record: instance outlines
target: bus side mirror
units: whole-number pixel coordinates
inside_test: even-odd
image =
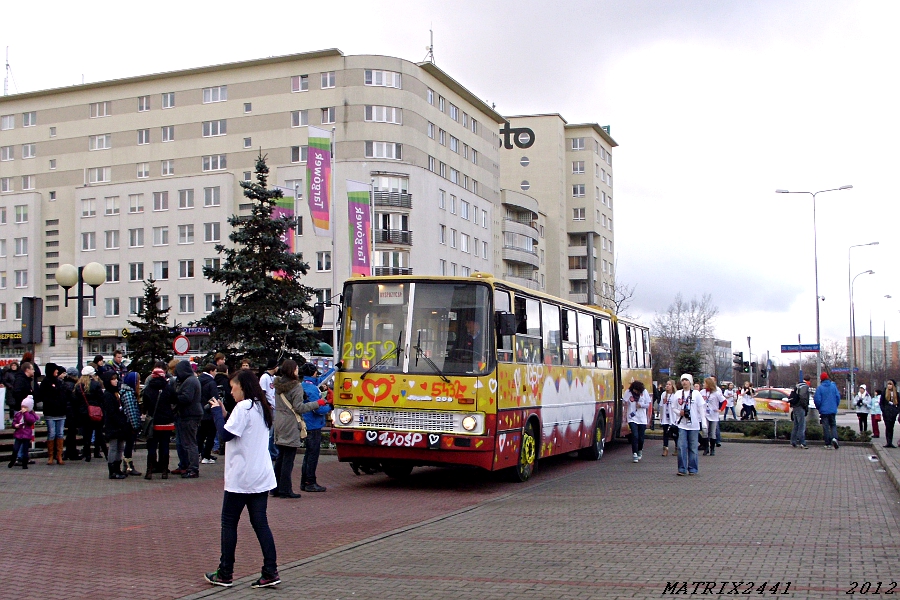
[[[500,336],[510,336],[516,334],[516,317],[514,314],[502,312],[496,312],[496,326]]]

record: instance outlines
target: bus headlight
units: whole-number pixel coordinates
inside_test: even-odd
[[[463,428],[467,431],[471,431],[475,429],[477,425],[477,419],[473,416],[470,415],[463,418],[461,424]]]
[[[353,419],[353,415],[351,411],[347,410],[341,410],[338,416],[340,423],[344,425],[348,425]]]

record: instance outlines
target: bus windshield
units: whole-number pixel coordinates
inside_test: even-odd
[[[345,370],[430,374],[475,375],[486,374],[492,361],[490,315],[490,290],[487,285],[474,283],[392,281],[388,282],[353,282],[346,287],[341,359]]]

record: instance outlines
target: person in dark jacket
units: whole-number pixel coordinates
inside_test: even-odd
[[[137,398],[139,391],[139,381],[137,372],[128,372],[123,376],[119,371],[115,371],[120,378],[119,392],[121,402],[130,426],[130,430],[126,436],[123,457],[124,464],[123,469],[128,476],[142,476],[141,472],[136,469],[133,460],[133,450],[141,425],[140,410]],[[121,356],[120,351],[116,354]]]
[[[822,372],[820,378],[820,383],[813,398],[815,405],[819,412],[823,430],[823,435],[826,447],[830,444],[835,450],[839,449],[838,437],[836,422],[836,416],[840,401],[840,394],[835,384],[831,381],[827,372]]]
[[[168,467],[169,462],[170,440],[175,428],[173,406],[176,401],[174,393],[169,391],[169,384],[164,368],[157,367],[152,371],[151,376],[141,394],[142,402],[142,411],[147,418],[153,418],[153,429],[147,440],[148,459],[145,479],[151,480],[153,472],[160,472],[163,479],[167,479],[169,474]]]
[[[322,430],[326,422],[325,416],[334,408],[327,404],[323,403],[314,410],[302,415],[307,427],[306,445],[301,473],[301,490],[309,492],[325,492],[326,488],[317,483],[316,473],[320,450]],[[302,388],[306,395],[305,403],[318,403],[321,397],[321,392],[318,387],[333,373],[334,369],[330,369],[325,375],[319,376],[317,366],[307,361],[302,368],[303,377]]]
[[[200,381],[195,374],[190,362],[182,359],[175,367],[176,380],[175,387],[177,395],[177,411],[178,417],[176,425],[180,441],[184,448],[187,462],[184,471],[180,474],[184,478],[194,478],[199,477],[199,451],[197,443],[197,433],[203,412]]]
[[[31,363],[34,367],[35,372],[34,375],[36,380],[40,380],[42,376],[41,368],[35,363],[33,353],[29,351],[27,351],[23,354],[23,358],[20,362],[20,371],[22,368],[23,363],[27,362]]]
[[[104,395],[103,393],[104,423],[103,431],[109,447],[107,460],[109,473],[109,479],[124,479],[128,476],[122,472],[121,464],[126,439],[130,434],[131,428],[121,400],[119,389],[118,373],[111,370],[103,374]]]
[[[210,409],[209,401],[213,399],[219,399],[219,389],[214,376],[217,367],[211,363],[207,363],[201,368],[201,372],[198,377],[201,385],[201,401],[203,412],[199,425],[197,439],[198,447],[201,457],[201,464],[214,464],[217,459],[211,455],[216,436],[216,427]]]
[[[270,495],[285,498],[299,498],[301,494],[293,493],[291,477],[297,450],[302,444],[302,428],[297,416],[319,409],[320,404],[311,402],[306,404],[303,388],[299,376],[298,364],[293,359],[287,359],[282,363],[279,373],[274,382],[275,402],[274,439],[279,452],[274,465],[277,485]]]
[[[222,361],[221,365],[217,363],[216,369],[215,380],[218,388],[219,398],[223,405],[227,414],[233,410],[236,403],[231,393],[230,379],[227,366]],[[217,437],[214,447],[217,447],[217,454],[224,457],[225,449],[225,444],[220,442]]]
[[[17,373],[12,392],[14,403],[15,413],[21,408],[21,403],[26,397],[31,396],[37,401],[37,378],[35,374],[35,368],[33,364],[28,362],[22,362]]]
[[[58,464],[62,464],[64,428],[67,415],[68,403],[63,386],[58,376],[62,369],[53,363],[47,363],[45,370],[45,376],[39,387],[38,395],[39,401],[43,403],[43,416],[47,425],[48,435],[47,440],[48,460],[47,464],[51,465],[55,459]]]
[[[78,382],[79,372],[75,367],[69,367],[66,371],[65,376],[61,381],[61,392],[66,399],[67,405],[65,448],[64,458],[68,460],[80,460],[81,456],[78,450],[78,431],[81,424],[80,413],[76,404],[74,395],[75,385]]]
[[[103,407],[103,388],[93,367],[85,366],[81,372],[81,376],[74,388],[74,404],[78,409],[83,429],[84,443],[82,454],[86,462],[91,462],[91,448],[92,438],[95,442],[94,458],[100,458],[102,454],[109,456],[103,434],[102,421],[90,420],[88,406]]]
[[[13,360],[4,368],[0,377],[0,382],[6,390],[5,395],[5,403],[9,410],[9,418],[11,421],[15,414],[13,394],[12,394],[15,381],[18,370],[18,361]]]

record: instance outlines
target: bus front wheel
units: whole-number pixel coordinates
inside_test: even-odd
[[[384,473],[390,478],[395,479],[405,479],[410,476],[413,468],[412,464],[400,462],[384,462],[382,465]]]
[[[538,441],[535,434],[533,421],[529,421],[525,426],[523,431],[518,460],[513,473],[513,480],[517,482],[525,482],[533,475],[537,465],[538,455]]]
[[[595,461],[601,459],[605,450],[605,416],[599,415],[594,429],[592,442],[590,446],[581,450],[579,454],[583,459]]]

